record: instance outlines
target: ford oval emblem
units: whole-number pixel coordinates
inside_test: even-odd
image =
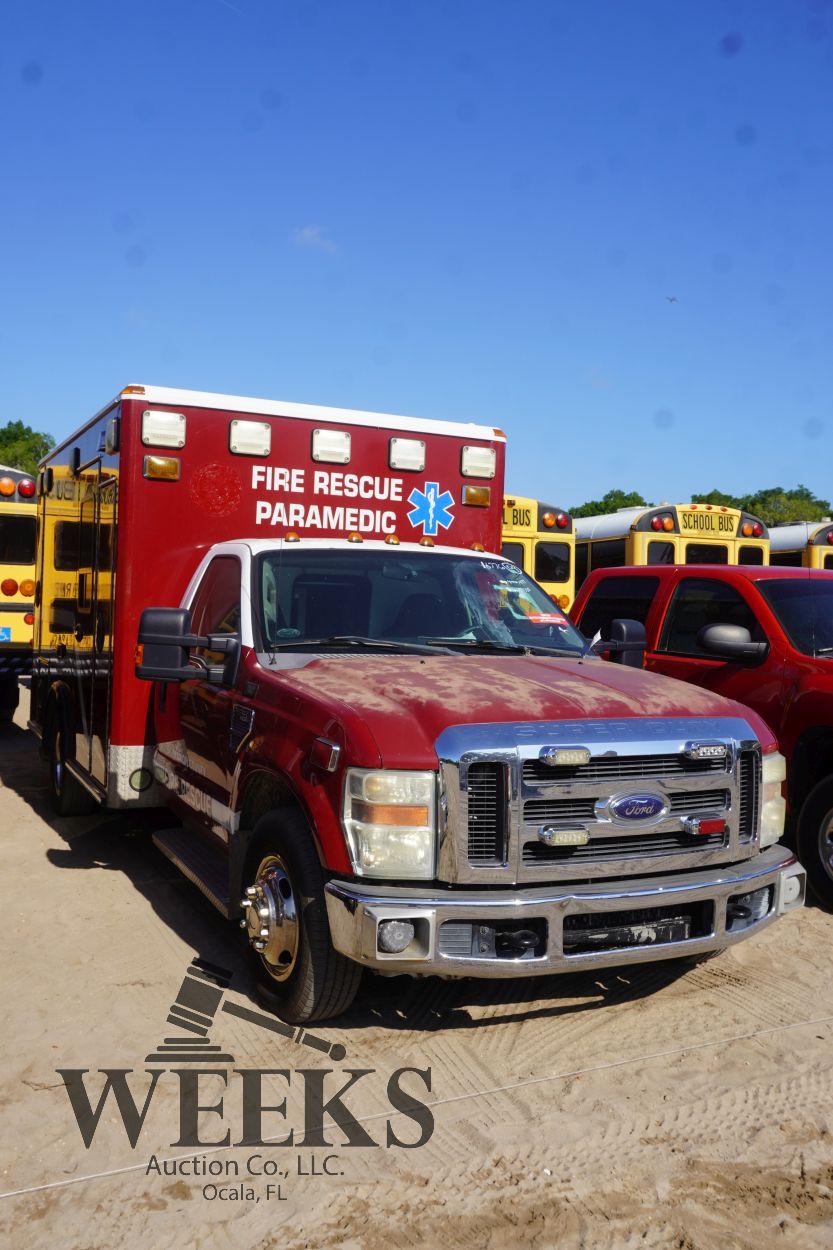
[[[613,818],[618,821],[633,822],[655,820],[665,814],[667,807],[665,800],[659,795],[651,793],[633,793],[616,798],[610,802],[609,810]]]

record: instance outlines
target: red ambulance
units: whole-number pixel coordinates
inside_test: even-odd
[[[763,721],[735,702],[590,655],[586,642],[538,586],[500,555],[505,438],[493,428],[131,385],[49,456],[39,472],[39,541],[31,724],[48,759],[55,807],[64,815],[94,805],[166,807],[172,826],[154,835],[156,843],[228,918],[240,920],[263,999],[290,1022],[333,1016],[350,1005],[364,967],[397,973],[500,977],[538,974],[711,952],[743,939],[803,902],[805,873],[782,846],[781,758]]]

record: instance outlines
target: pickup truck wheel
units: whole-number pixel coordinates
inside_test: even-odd
[[[50,790],[52,805],[56,815],[64,817],[92,814],[97,805],[92,797],[68,770],[66,766],[66,731],[63,722],[59,722],[50,740],[49,758]]]
[[[806,870],[810,887],[817,898],[828,907],[833,907],[833,778],[826,778],[811,791],[801,810],[798,824],[797,851],[802,864]]]
[[[349,1007],[358,989],[363,969],[337,952],[331,943],[324,893],[324,878],[304,816],[298,812],[265,815],[256,825],[244,875],[243,917],[241,924],[249,944],[250,960],[260,1001],[287,1022],[295,1024],[337,1016]]]

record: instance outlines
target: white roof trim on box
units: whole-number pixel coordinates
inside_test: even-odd
[[[291,417],[304,420],[339,424],[381,427],[387,429],[470,438],[493,442],[505,442],[505,435],[496,433],[494,428],[476,424],[414,418],[404,416],[278,401],[164,387],[143,386],[143,393],[131,393],[127,387],[123,389],[119,398],[172,406],[208,408],[262,416]]]

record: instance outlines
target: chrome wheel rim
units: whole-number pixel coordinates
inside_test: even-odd
[[[819,853],[822,864],[828,876],[833,880],[833,809],[831,809],[822,820],[819,833]]]
[[[300,920],[296,903],[295,889],[284,860],[278,855],[273,853],[264,857],[259,864],[253,885],[248,886],[241,902],[243,917],[240,923],[249,941],[271,978],[278,982],[284,982],[290,977],[296,965],[300,939]]]

